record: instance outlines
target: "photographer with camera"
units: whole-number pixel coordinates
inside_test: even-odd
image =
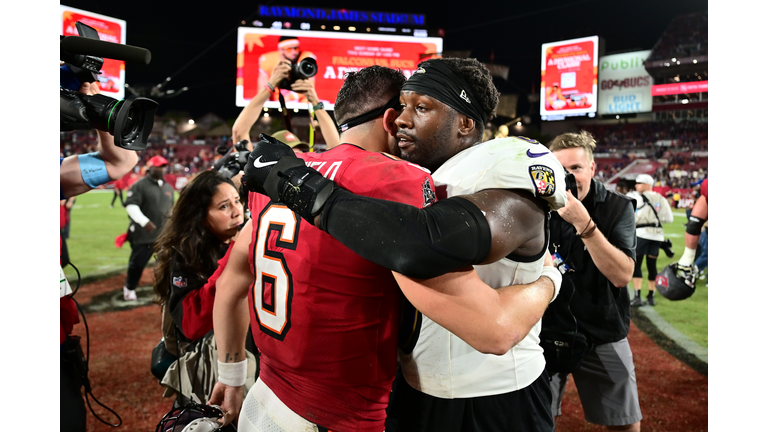
[[[656,288],[655,280],[658,273],[657,260],[660,249],[664,249],[668,256],[671,251],[667,247],[663,247],[665,240],[662,224],[672,222],[674,218],[669,203],[665,197],[652,190],[654,183],[654,178],[647,174],[641,174],[636,177],[635,191],[626,195],[636,200],[637,204],[635,215],[637,244],[635,268],[633,274],[633,283],[635,291],[635,296],[629,305],[636,307],[645,305],[656,306],[655,295]],[[641,295],[642,275],[642,265],[643,257],[645,257],[648,274],[648,291],[647,302],[643,302]]]
[[[561,413],[561,404],[568,377],[572,376],[578,391],[586,420],[591,423],[605,426],[606,430],[640,431],[641,414],[632,354],[627,337],[630,325],[629,295],[625,287],[631,279],[635,260],[636,238],[633,200],[623,195],[607,190],[604,185],[594,179],[595,167],[593,151],[596,146],[594,137],[584,130],[578,133],[564,133],[554,138],[549,147],[565,169],[574,176],[577,184],[577,197],[569,191],[566,206],[552,213],[550,229],[550,251],[564,274],[560,295],[550,305],[543,317],[543,329],[575,333],[574,337],[564,341],[572,345],[578,335],[586,338],[586,346],[583,353],[564,350],[565,354],[560,357],[552,350],[545,350],[552,394],[552,412],[556,419]]]
[[[258,119],[265,103],[274,94],[274,89],[281,85],[285,80],[290,80],[293,66],[289,60],[282,60],[274,67],[271,77],[260,89],[259,93],[250,100],[247,106],[243,108],[232,127],[232,141],[237,142],[248,139],[248,148],[250,152],[253,148],[251,144],[250,129]],[[339,135],[335,124],[329,113],[325,110],[315,91],[313,78],[308,79],[298,79],[291,83],[290,87],[307,98],[308,103],[312,104],[314,113],[323,136],[326,142],[326,150],[339,145]]]
[[[86,411],[81,389],[84,384],[79,337],[71,334],[74,325],[80,322],[77,307],[72,297],[73,292],[62,268],[60,274],[60,426],[62,431],[85,431]],[[99,138],[97,152],[60,158],[60,195],[62,200],[82,194],[101,185],[120,178],[132,170],[139,160],[137,152],[116,146],[113,135],[105,131],[97,130]],[[80,93],[88,96],[99,94],[98,84],[85,82],[79,88]]]
[[[60,158],[60,199],[72,197],[125,176],[139,161],[135,150],[145,150],[158,104],[154,101],[140,96],[117,100],[101,94],[97,82],[103,63],[103,57],[148,64],[152,54],[146,49],[102,41],[97,31],[81,22],[76,22],[78,36],[60,36],[60,131],[97,129],[99,137],[97,152]],[[61,266],[69,264],[60,257],[60,431],[84,431],[86,411],[81,389],[84,388],[86,397],[92,396],[88,373],[88,358],[83,353],[79,336],[70,334],[75,323],[80,322],[78,314],[79,307],[73,297],[74,293]],[[117,416],[119,421],[115,428],[123,422],[116,413],[97,401],[94,396],[95,401]],[[98,420],[107,423],[94,413]],[[86,338],[88,327],[85,323]]]
[[[316,61],[316,57],[312,52],[300,50],[300,42],[296,36],[282,36],[278,42],[276,51],[267,52],[259,57],[258,64],[259,71],[258,88],[261,89],[265,86],[269,86],[271,89],[270,99],[276,101],[278,100],[278,94],[275,89],[279,90],[286,102],[308,102],[307,96],[290,90],[290,69],[285,81],[271,82],[270,73],[279,65],[287,62],[295,70],[294,74],[303,72],[303,67],[310,66],[303,60],[308,59]],[[310,80],[314,82],[315,78],[311,76]],[[316,72],[316,63],[315,64],[315,74]]]

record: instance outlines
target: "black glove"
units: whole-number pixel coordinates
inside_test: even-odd
[[[249,155],[241,182],[248,190],[268,196],[264,188],[264,184],[268,175],[279,159],[284,156],[292,158],[303,164],[303,161],[297,159],[293,151],[289,146],[270,136],[265,134],[260,134],[260,141],[254,144],[254,149]]]
[[[261,141],[255,144],[248,161],[242,180],[249,190],[269,196],[273,202],[278,202],[282,203],[307,221],[314,225],[314,217],[322,211],[323,204],[327,201],[336,186],[333,182],[324,178],[319,172],[306,166],[304,160],[298,158],[290,147],[270,136],[261,133]]]

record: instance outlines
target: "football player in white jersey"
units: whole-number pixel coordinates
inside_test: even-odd
[[[424,209],[358,196],[337,188],[328,194],[320,175],[313,176],[306,167],[290,166],[284,156],[269,174],[278,186],[266,191],[361,256],[393,270],[404,293],[414,304],[421,303],[410,288],[429,287],[450,295],[473,265],[484,282],[494,288],[531,282],[540,276],[547,251],[548,235],[548,212],[563,207],[566,201],[564,168],[545,146],[526,138],[505,138],[482,142],[484,125],[495,113],[499,95],[488,71],[477,59],[441,59],[423,61],[401,90],[401,113],[389,109],[384,117],[395,116],[397,148],[392,152],[433,171],[439,201]],[[403,338],[401,357],[402,375],[398,377],[388,412],[398,431],[554,431],[549,383],[538,338],[540,319],[552,297],[546,298],[533,291],[516,299],[513,306],[524,312],[510,319],[527,323],[514,328],[513,344],[476,349],[440,325],[436,324],[439,317],[417,317],[406,330],[415,330]]]

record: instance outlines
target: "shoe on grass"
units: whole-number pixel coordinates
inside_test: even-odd
[[[636,296],[631,300],[630,305],[630,306],[635,307],[639,307],[644,305],[644,302],[643,302],[641,297],[640,296]]]
[[[137,301],[137,296],[135,290],[131,290],[125,287],[124,288],[124,300],[127,301]]]
[[[656,305],[655,298],[654,296],[651,296],[647,297],[647,304],[651,306],[655,306]]]

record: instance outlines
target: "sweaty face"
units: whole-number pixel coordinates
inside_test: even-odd
[[[578,199],[581,201],[588,195],[592,178],[595,171],[595,163],[588,160],[584,148],[569,148],[555,151],[554,154],[561,164],[566,170],[574,175],[577,184],[578,192]]]
[[[234,237],[240,224],[243,222],[243,207],[237,190],[231,185],[227,183],[220,183],[216,193],[212,198],[208,208],[208,212],[206,220],[206,227],[218,238],[222,241],[227,241]]]
[[[433,172],[446,161],[460,151],[457,120],[458,116],[456,111],[432,97],[410,91],[405,91],[401,93],[400,101],[403,109],[396,121],[397,130],[396,141],[402,159],[415,163],[429,169]]]

